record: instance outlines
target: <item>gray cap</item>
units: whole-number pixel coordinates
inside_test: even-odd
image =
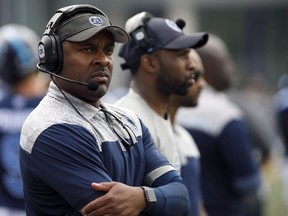
[[[61,25],[57,30],[56,33],[59,37],[61,41],[68,40],[66,41],[78,42],[85,41],[99,32],[103,30],[107,30],[113,35],[115,42],[124,43],[128,42],[129,37],[125,30],[118,26],[112,25],[111,24],[107,17],[99,14],[86,13],[82,13],[76,15],[69,19],[64,21]]]

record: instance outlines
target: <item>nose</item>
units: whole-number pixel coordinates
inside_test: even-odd
[[[193,83],[197,82],[196,81],[196,73],[195,75],[196,71],[196,65],[194,61],[189,60],[188,66],[189,65],[188,67],[189,71],[193,72],[192,73],[193,79]]]
[[[195,71],[195,67],[196,67],[195,61],[191,58],[188,58],[188,63],[187,63],[189,70]]]
[[[105,66],[109,65],[110,61],[111,61],[109,57],[102,51],[97,51],[99,52],[95,53],[93,61],[93,64],[104,66]]]

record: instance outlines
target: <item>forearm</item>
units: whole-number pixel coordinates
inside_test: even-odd
[[[144,210],[146,204],[145,201],[144,190],[139,187],[134,187],[128,186],[120,183],[112,182],[110,183],[106,183],[94,184],[93,188],[96,190],[107,191],[106,195],[103,196],[94,200],[85,206],[81,211],[82,215],[90,216],[103,215],[108,213],[110,214],[113,212],[114,215],[137,215],[144,209],[141,215],[152,215],[159,216],[157,215],[174,216],[183,216],[187,215],[190,207],[188,195],[188,192],[185,185],[180,182],[175,182],[167,184],[168,185],[158,187],[153,189],[156,195],[157,201],[150,210]]]
[[[248,176],[238,179],[235,181],[234,181],[232,186],[237,193],[243,196],[243,197],[252,195],[257,193],[261,185],[261,177],[260,172],[256,172]]]
[[[166,185],[155,188],[154,189],[157,200],[157,201],[153,207],[148,211],[149,215],[158,215],[173,216],[177,215],[178,216],[187,215],[190,207],[188,193],[186,186],[182,183],[178,182],[174,182]]]
[[[126,185],[122,183],[116,182],[104,182],[100,183],[92,183],[92,188],[97,191],[102,191],[106,193],[102,196],[97,198],[89,203],[79,211],[86,216],[95,216],[106,215],[129,216],[135,216],[140,214],[140,212],[144,210],[147,204],[145,198],[143,190],[141,187],[135,187]]]

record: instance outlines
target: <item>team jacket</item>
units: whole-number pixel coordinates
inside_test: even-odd
[[[174,168],[156,148],[147,129],[133,112],[102,103],[101,108],[96,108],[66,93],[64,94],[73,105],[74,109],[52,82],[48,93],[38,106],[26,120],[22,129],[20,145],[20,166],[23,180],[26,203],[26,211],[28,216],[53,215],[80,215],[79,210],[89,202],[104,194],[91,188],[91,182],[117,181],[132,186],[148,185],[154,188],[157,199],[156,205],[149,211],[149,215],[185,215],[189,209],[189,202],[187,190]]]
[[[226,95],[220,92],[217,92],[210,87],[206,87],[201,94],[197,108],[180,109],[177,121],[183,125],[191,134],[195,141],[199,149],[201,155],[200,159],[201,165],[201,181],[202,191],[205,208],[208,214],[212,216],[216,216],[231,215],[235,216],[244,215],[243,198],[251,195],[257,193],[261,184],[260,167],[253,155],[252,144],[245,124],[242,117],[242,113],[239,108],[229,101]]]

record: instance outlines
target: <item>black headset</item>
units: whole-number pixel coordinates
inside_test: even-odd
[[[149,37],[149,36],[146,31],[146,26],[149,20],[154,16],[148,12],[144,11],[143,12],[133,17],[133,24],[131,29],[128,29],[128,32],[132,38],[139,48],[140,48],[145,52],[149,52],[149,49],[153,48],[154,44],[155,44],[153,38]]]
[[[85,4],[80,4],[78,5],[73,5],[61,8],[56,11],[55,15],[51,18],[46,27],[42,38],[38,45],[39,67],[45,70],[55,74],[59,73],[62,67],[63,62],[62,45],[59,36],[55,33],[59,27],[59,25],[64,18],[66,19],[76,14],[81,13],[88,12],[105,16],[109,20],[106,14],[96,7],[91,5]]]
[[[147,24],[152,17],[154,17],[152,14],[146,11],[137,14],[130,18],[126,23],[125,28],[129,35],[132,40],[131,39],[130,45],[128,44],[130,43],[125,44],[120,50],[119,55],[120,56],[126,52],[126,48],[127,46],[134,46],[133,43],[135,43],[137,47],[137,52],[146,53],[151,53],[154,51],[154,47],[155,43],[152,37],[150,37],[147,33]],[[121,63],[120,65],[123,70],[129,69],[133,71],[132,67],[133,68],[138,66],[139,60],[128,65],[127,62]]]

